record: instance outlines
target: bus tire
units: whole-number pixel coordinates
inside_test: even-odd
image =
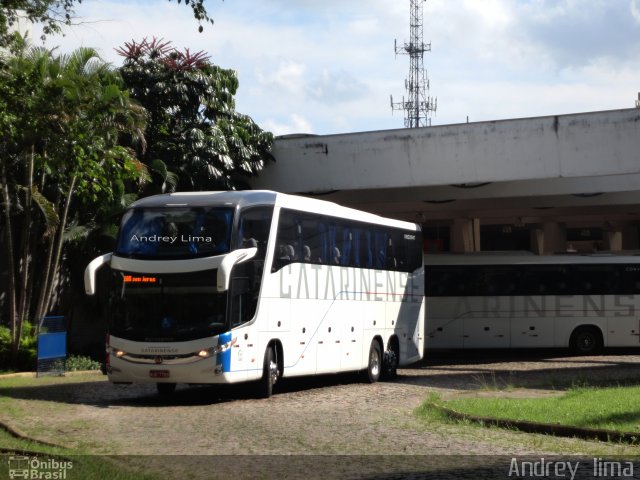
[[[174,393],[176,389],[176,383],[157,383],[156,385],[158,393],[162,396],[166,396],[170,395]]]
[[[570,346],[573,353],[580,355],[590,355],[598,353],[603,349],[603,343],[602,334],[598,328],[591,326],[583,326],[575,329],[571,335]]]
[[[382,357],[380,345],[377,340],[374,339],[371,344],[367,369],[366,372],[366,379],[368,383],[374,383],[378,381],[380,377],[382,369]]]
[[[273,347],[269,346],[265,353],[263,368],[263,375],[259,382],[259,386],[258,393],[260,398],[268,398],[272,396],[273,392],[273,388],[278,379],[279,373]]]
[[[397,378],[398,356],[396,350],[391,344],[385,352],[383,357],[382,372],[382,379],[387,380],[391,380]]]

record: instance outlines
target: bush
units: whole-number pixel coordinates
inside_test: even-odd
[[[69,371],[96,370],[100,370],[102,365],[98,362],[89,357],[83,356],[78,356],[72,355],[67,358],[66,363],[66,370]]]
[[[24,322],[23,325],[19,351],[16,363],[11,366],[11,332],[8,327],[0,325],[0,370],[9,369],[10,367],[19,371],[31,371],[35,370],[37,353],[37,339],[33,326],[28,322]]]

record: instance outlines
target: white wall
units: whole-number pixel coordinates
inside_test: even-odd
[[[621,110],[440,126],[335,135],[276,139],[273,152],[278,162],[269,166],[253,184],[254,188],[266,188],[286,192],[300,192],[429,186],[482,182],[587,177],[640,173],[640,109]]]

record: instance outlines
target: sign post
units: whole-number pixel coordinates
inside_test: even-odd
[[[58,375],[63,376],[66,370],[66,339],[67,333],[63,316],[54,316],[52,317],[43,317],[40,323],[38,337],[37,360],[37,376],[46,375]]]

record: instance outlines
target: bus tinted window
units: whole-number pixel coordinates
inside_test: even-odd
[[[256,258],[264,259],[266,253],[266,249],[271,223],[273,212],[273,207],[252,207],[241,212],[238,228],[238,243],[241,248],[245,248],[258,247],[258,252]]]
[[[422,265],[421,235],[419,231],[407,231],[342,219],[304,212],[282,209],[280,214],[272,272],[276,271],[289,263],[298,262],[361,268],[372,268],[384,270],[414,271]]]
[[[564,264],[546,265],[459,265],[426,267],[425,272],[426,280],[425,287],[427,296],[502,296],[525,295],[533,296],[540,295],[596,295],[633,294],[640,293],[640,266],[633,266],[613,264]]]
[[[640,265],[619,265],[618,270],[620,277],[619,290],[619,294],[640,294]]]
[[[519,269],[522,273],[521,283],[518,289],[520,295],[569,295],[572,289],[568,265],[528,265],[526,266],[520,266]]]

